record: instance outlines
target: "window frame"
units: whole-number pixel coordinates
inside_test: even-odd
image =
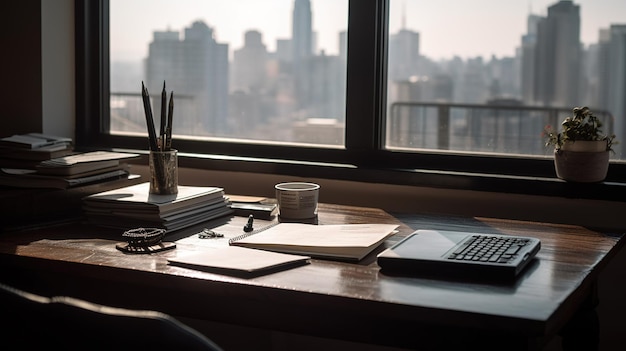
[[[389,0],[351,0],[349,2],[345,148],[335,148],[234,141],[199,141],[178,139],[175,144],[181,156],[179,161],[182,167],[206,169],[284,174],[294,176],[325,178],[486,191],[529,193],[565,196],[572,193],[572,187],[556,178],[552,157],[530,156],[469,154],[431,151],[411,152],[385,149],[386,78]],[[76,28],[76,132],[75,141],[77,149],[124,149],[147,153],[146,137],[108,135],[109,97],[109,11],[108,0],[77,0],[75,4]],[[606,183],[585,185],[585,191],[574,190],[577,196],[623,200],[626,192],[626,163],[612,160]]]

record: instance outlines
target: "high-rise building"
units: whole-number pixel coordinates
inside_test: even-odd
[[[435,108],[422,108],[418,103],[427,102],[451,102],[453,93],[453,82],[451,77],[447,75],[436,75],[432,76],[413,76],[409,79],[402,81],[392,81],[389,85],[389,98],[392,103],[388,113],[387,136],[388,144],[395,147],[412,147],[442,149],[448,149],[448,138],[441,138],[439,131],[440,121],[438,117],[439,110]]]
[[[347,62],[347,31],[344,30],[339,33],[339,55],[343,62]]]
[[[487,80],[487,71],[485,63],[482,57],[475,57],[477,58],[468,59],[464,65],[462,73],[457,82],[455,82],[455,88],[457,91],[457,101],[466,103],[483,104],[489,99],[489,82]]]
[[[496,58],[495,54],[487,64],[487,81],[489,85],[489,99],[519,99],[519,91],[516,66],[516,59],[513,57]]]
[[[582,46],[580,40],[580,7],[569,0],[562,0],[548,8],[548,17],[539,20],[537,30],[537,41],[536,45],[533,89],[534,101],[545,106],[566,107],[580,105],[579,96],[581,85],[581,68]]]
[[[293,58],[293,48],[291,39],[276,39],[276,50],[275,57],[278,61],[283,62],[292,62]]]
[[[244,47],[234,51],[231,74],[231,90],[228,122],[230,131],[239,136],[254,139],[259,133],[257,128],[265,123],[271,113],[271,106],[268,102],[268,92],[272,88],[278,74],[277,70],[276,61],[270,61],[266,47],[262,39],[262,33],[255,30],[249,30],[244,35]]]
[[[244,46],[233,53],[233,57],[231,87],[231,91],[255,92],[260,92],[264,90],[267,78],[267,57],[268,55],[265,44],[263,44],[261,31],[251,30],[245,33],[244,38]]]
[[[310,0],[295,0],[294,4],[292,22],[292,38],[291,40],[293,53],[292,60],[292,72],[294,80],[294,84],[295,94],[299,109],[304,110],[311,105],[310,96],[312,87],[310,67],[313,54],[314,37],[312,26],[312,14]]]
[[[313,55],[313,38],[311,5],[309,0],[295,0],[294,5],[292,21],[293,61],[305,60]]]
[[[309,94],[309,100],[310,104],[307,110],[309,116],[320,118],[330,118],[335,119],[341,123],[345,121],[345,102],[346,80],[342,77],[346,77],[346,66],[339,56],[335,56],[325,55],[323,52],[310,60],[310,76],[311,82]]]
[[[149,52],[146,62],[146,84],[153,98],[160,97],[163,81],[167,81],[167,91],[174,91],[176,98],[176,117],[173,127],[180,133],[186,133],[194,135],[221,135],[227,130],[228,104],[228,45],[217,43],[213,36],[213,30],[203,22],[197,20],[186,30],[182,41],[178,32],[171,31],[161,32],[154,32],[154,39],[149,45]],[[156,117],[160,114],[160,104],[153,104]]]
[[[389,65],[389,79],[396,81],[406,80],[413,76],[419,75],[418,66],[420,52],[419,48],[420,44],[420,37],[418,32],[411,31],[403,28],[396,34],[390,36],[389,49]]]
[[[608,98],[608,108],[614,118],[614,132],[621,143],[614,146],[616,153],[623,156],[626,152],[626,25],[611,25],[610,30],[610,37],[608,53],[610,77],[609,78],[609,85],[607,90]]]
[[[611,74],[610,71],[609,52],[610,46],[610,33],[609,29],[605,28],[599,31],[599,42],[590,46],[589,51],[590,51],[589,72],[588,76],[590,76],[588,94],[590,107],[608,110],[609,84]]]
[[[388,60],[388,76],[390,81],[404,81],[409,79],[413,76],[419,76],[418,65],[420,58],[420,36],[418,32],[407,29],[406,24],[406,4],[403,6],[401,28],[396,34],[389,35]]]
[[[544,18],[537,15],[530,14],[527,18],[527,33],[522,36],[521,51],[521,73],[520,75],[522,100],[527,104],[532,104],[534,101],[534,92],[535,66],[535,61],[537,38],[537,33],[539,22]]]

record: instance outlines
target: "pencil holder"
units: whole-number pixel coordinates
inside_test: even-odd
[[[162,195],[177,194],[178,192],[178,173],[177,150],[171,150],[167,151],[150,151],[149,157],[150,179],[150,193]]]

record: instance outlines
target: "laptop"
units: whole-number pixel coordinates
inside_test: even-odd
[[[454,277],[474,279],[514,279],[535,257],[541,246],[540,240],[531,237],[438,230],[417,230],[391,247],[386,249],[377,256],[377,261],[382,273],[398,273],[414,275],[425,275],[433,277]]]

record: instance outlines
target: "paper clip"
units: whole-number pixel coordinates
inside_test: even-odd
[[[220,233],[215,232],[206,228],[205,228],[201,231],[203,232],[198,233],[198,237],[201,239],[214,238],[219,238],[224,237],[224,235]]]

